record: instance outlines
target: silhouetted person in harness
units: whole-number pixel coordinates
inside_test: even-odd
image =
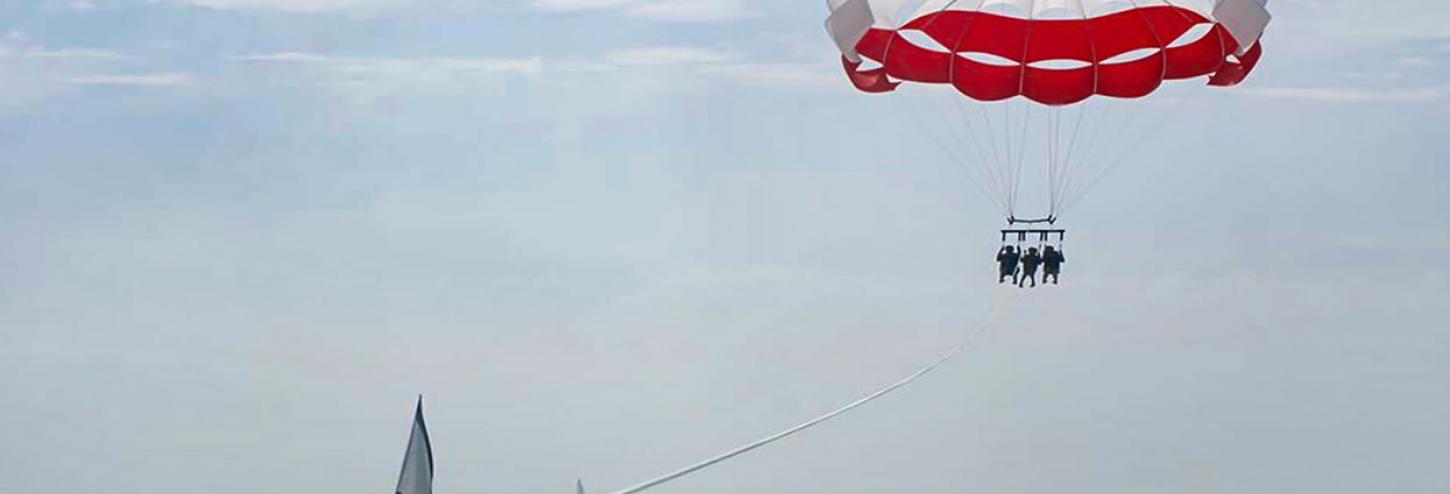
[[[1046,246],[1042,258],[1044,272],[1043,277],[1044,285],[1050,276],[1052,280],[1052,284],[1057,285],[1061,266],[1061,264],[1065,262],[1065,258],[1060,250],[1056,249],[1052,246]]]
[[[1020,288],[1029,278],[1032,282],[1032,287],[1036,287],[1036,272],[1038,267],[1042,262],[1042,258],[1038,253],[1037,248],[1033,247],[1028,249],[1027,254],[1023,255],[1020,260],[1022,265],[1022,275],[1017,284]]]
[[[1017,269],[1019,261],[1019,254],[1009,245],[1001,248],[996,256],[996,260],[999,264],[999,285],[1006,278],[1010,276],[1014,284],[1018,283],[1017,276]]]

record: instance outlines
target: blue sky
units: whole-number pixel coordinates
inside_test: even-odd
[[[1065,218],[1071,231],[1064,288],[1018,293],[990,284],[997,215],[901,110],[909,95],[865,96],[849,88],[822,28],[825,3],[742,0],[150,0],[0,1],[0,397],[0,494],[358,492],[392,485],[416,393],[428,393],[442,492],[568,492],[575,476],[600,489],[624,486],[811,417],[914,370],[976,327],[993,303],[1003,314],[955,364],[860,413],[692,478],[661,492],[1290,492],[1445,492],[1450,403],[1440,389],[1450,376],[1442,312],[1450,295],[1450,5],[1430,0],[1393,2],[1274,0],[1264,62],[1243,87],[1217,91],[1186,80],[1164,94],[1191,102]]]

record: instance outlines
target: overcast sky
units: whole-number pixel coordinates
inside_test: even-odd
[[[441,493],[567,493],[578,476],[596,491],[621,488],[810,418],[908,374],[977,330],[975,343],[954,362],[893,396],[824,426],[662,488],[661,493],[1441,493],[1450,491],[1450,323],[1450,28],[1450,4],[1439,0],[1274,0],[1264,62],[1243,86],[1220,91],[1186,80],[1167,90],[1190,103],[1070,213],[1064,286],[1023,292],[992,284],[997,213],[899,110],[903,95],[863,96],[848,85],[822,27],[825,2],[801,0],[0,0],[0,494],[385,493],[395,482],[416,394],[426,394]],[[978,331],[992,305],[1000,317]]]

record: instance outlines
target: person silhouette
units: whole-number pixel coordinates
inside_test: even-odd
[[[1057,249],[1052,246],[1046,246],[1042,258],[1044,272],[1043,277],[1044,285],[1050,276],[1052,280],[1052,284],[1057,285],[1061,268],[1061,264],[1065,263],[1065,258],[1060,249]]]
[[[1037,247],[1030,247],[1025,255],[1021,256],[1020,260],[1022,267],[1022,275],[1017,284],[1020,288],[1029,278],[1032,282],[1032,287],[1036,287],[1036,272],[1038,267],[1042,262],[1042,258],[1038,253]]]
[[[999,284],[1003,282],[1006,277],[1011,277],[1014,284],[1018,283],[1017,274],[1017,269],[1019,261],[1019,255],[1012,246],[1008,245],[1002,247],[997,254],[996,259],[999,265]]]

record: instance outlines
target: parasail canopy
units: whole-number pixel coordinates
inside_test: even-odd
[[[1096,95],[1133,99],[1151,94],[1166,80],[1210,76],[1210,85],[1229,86],[1240,83],[1256,64],[1263,50],[1258,42],[1270,19],[1263,0],[831,0],[827,30],[841,51],[846,71],[857,88],[869,92],[891,92],[900,81],[952,85],[964,95],[979,101],[997,101],[1020,96],[1045,105],[1057,106],[1075,103]],[[865,60],[878,66],[862,69]]]

